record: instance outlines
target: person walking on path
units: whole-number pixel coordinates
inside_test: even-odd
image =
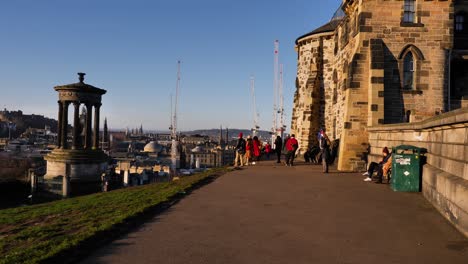
[[[267,141],[264,147],[264,151],[266,155],[266,159],[268,160],[270,159],[270,155],[271,151],[272,151],[271,146]]]
[[[252,160],[253,145],[252,138],[249,136],[248,135],[246,142],[245,162],[245,164],[248,166]]]
[[[384,147],[382,151],[383,158],[382,159],[379,163],[373,162],[371,162],[369,166],[368,171],[363,174],[363,175],[368,177],[363,180],[366,181],[372,181],[372,176],[375,170],[377,173],[379,178],[377,182],[375,183],[382,183],[382,177],[385,173],[386,177],[391,166],[391,155],[387,147]]]
[[[261,149],[260,151],[261,143],[256,135],[255,137],[254,135],[252,143],[253,149],[253,162],[252,164],[254,165],[258,162],[260,161]]]
[[[275,147],[275,151],[277,156],[277,163],[281,163],[281,161],[280,161],[283,145],[282,138],[278,135],[274,143]]]
[[[322,129],[321,131],[320,129],[319,144],[319,145],[321,153],[323,170],[324,173],[328,173],[328,162],[330,157],[329,148],[329,139],[327,135],[326,134],[324,129]]]
[[[287,153],[286,147],[287,141],[292,137],[289,135],[287,135],[284,140],[283,145],[282,144],[283,150],[285,150]]]
[[[286,151],[287,149],[286,158],[286,166],[293,166],[294,159],[295,157],[295,153],[298,148],[298,142],[295,138],[295,136],[293,133],[290,138],[287,140],[286,145]]]
[[[234,161],[234,165],[236,168],[238,163],[241,167],[244,165],[244,157],[246,149],[246,143],[244,138],[243,137],[243,133],[239,133],[239,136],[235,150],[236,150],[236,156]]]

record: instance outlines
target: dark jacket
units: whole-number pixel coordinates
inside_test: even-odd
[[[384,164],[391,158],[391,154],[390,152],[387,156],[383,157],[382,162],[381,160],[380,164]]]
[[[236,149],[236,151],[241,153],[245,153],[246,147],[246,142],[244,138],[239,138],[235,149]]]
[[[277,137],[274,143],[275,145],[275,151],[277,152],[281,152],[283,144],[282,146],[282,139]]]

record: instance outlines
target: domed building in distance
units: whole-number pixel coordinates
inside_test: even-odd
[[[149,156],[156,156],[156,157],[163,152],[164,148],[165,147],[159,144],[155,141],[152,141],[145,145],[143,152],[148,153]]]

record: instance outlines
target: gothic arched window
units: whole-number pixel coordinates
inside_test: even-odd
[[[405,0],[404,3],[404,7],[403,22],[408,23],[415,23],[415,10],[416,0]]]
[[[403,88],[409,90],[415,89],[414,88],[414,73],[415,67],[414,58],[412,52],[408,52],[405,56],[404,58],[403,65]]]
[[[465,13],[459,13],[455,15],[455,29],[456,33],[463,33],[467,31],[467,18]]]
[[[463,15],[457,15],[455,18],[455,30],[458,32],[460,32],[464,30],[463,25],[464,27],[464,19],[465,19]]]

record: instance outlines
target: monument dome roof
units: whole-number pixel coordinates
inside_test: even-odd
[[[95,87],[91,85],[84,83],[84,77],[85,73],[78,73],[79,77],[79,82],[77,83],[70,84],[58,86],[53,87],[57,91],[62,91],[79,92],[83,92],[97,94],[102,95],[106,93],[107,91],[103,89]]]

